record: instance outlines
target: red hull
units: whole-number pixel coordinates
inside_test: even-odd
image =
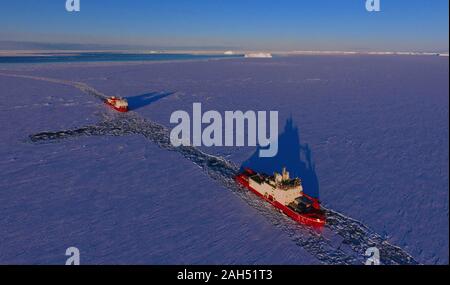
[[[235,177],[235,180],[240,184],[264,200],[272,205],[286,215],[295,221],[301,224],[305,225],[319,228],[323,227],[326,223],[325,218],[319,220],[314,218],[308,217],[307,215],[303,215],[280,203],[276,201],[270,196],[266,197],[250,186],[248,181],[244,178],[248,177],[244,174],[240,174]],[[250,171],[252,170],[247,170]]]
[[[123,108],[117,107],[115,106],[106,101],[105,104],[112,108],[113,109],[119,112],[125,113],[128,112],[128,108],[122,107]]]

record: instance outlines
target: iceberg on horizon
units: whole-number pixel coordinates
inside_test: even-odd
[[[271,53],[265,53],[262,52],[258,53],[251,53],[245,54],[245,58],[271,58],[273,57]]]

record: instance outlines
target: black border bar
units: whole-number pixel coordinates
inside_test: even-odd
[[[416,282],[421,279],[431,281],[442,275],[447,277],[449,266],[324,266],[218,266],[179,266],[175,266],[0,266],[0,274],[6,273],[19,278],[23,276],[32,277],[47,276],[61,276],[65,278],[76,279],[86,274],[96,273],[103,277],[119,280],[130,281],[129,277],[150,281],[185,282],[195,282],[196,284],[225,283],[238,281],[247,283],[254,281],[267,283],[272,282],[288,282],[287,284],[310,282],[316,283],[322,280],[329,279],[334,283],[339,280],[343,281],[351,279],[357,281],[360,277],[360,284],[364,284],[368,281],[380,280],[381,283],[393,281],[393,278],[401,278],[403,283],[409,280]],[[186,272],[199,273],[206,272],[211,274],[207,283],[205,279],[178,279],[181,273],[184,277]],[[198,278],[205,276],[197,273]],[[224,273],[227,278],[223,279]]]

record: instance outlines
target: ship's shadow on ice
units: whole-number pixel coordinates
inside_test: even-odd
[[[124,99],[127,99],[129,105],[129,109],[131,110],[135,110],[149,105],[159,100],[174,94],[176,92],[150,92],[152,93],[148,93],[136,96],[127,97]]]
[[[292,177],[301,177],[303,187],[305,193],[313,197],[320,198],[319,183],[315,168],[315,165],[312,159],[312,152],[308,144],[301,144],[300,135],[298,128],[294,124],[292,119],[288,119],[286,122],[283,133],[278,138],[279,147],[277,156],[270,158],[263,158],[259,157],[260,146],[251,157],[242,164],[242,168],[248,167],[256,171],[268,174],[272,174],[275,172],[281,172],[282,168],[286,167]]]

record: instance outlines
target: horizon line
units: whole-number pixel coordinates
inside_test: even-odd
[[[27,51],[34,51],[38,52],[51,51],[73,51],[77,52],[96,51],[133,51],[138,52],[153,51],[160,52],[175,51],[216,52],[225,51],[248,52],[260,52],[283,53],[360,53],[362,54],[369,53],[449,53],[449,48],[437,49],[415,49],[411,50],[386,48],[388,49],[355,48],[337,49],[325,49],[318,48],[314,49],[308,48],[309,49],[294,48],[290,49],[264,48],[247,48],[236,46],[219,45],[185,46],[181,45],[177,46],[173,45],[157,45],[135,44],[113,44],[91,43],[55,42],[24,41],[4,40],[0,40],[0,52]]]

